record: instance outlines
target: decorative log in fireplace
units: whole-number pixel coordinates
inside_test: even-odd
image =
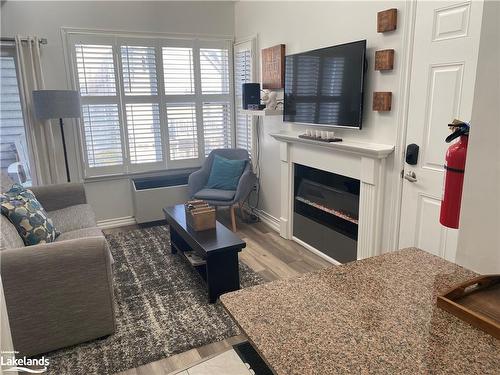
[[[347,177],[298,164],[295,164],[294,197],[294,236],[307,243],[332,258],[342,263],[357,259],[357,246],[358,226],[360,181]]]

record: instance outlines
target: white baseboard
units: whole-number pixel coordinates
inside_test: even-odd
[[[280,223],[279,219],[262,210],[256,210],[257,215],[263,223],[267,224],[269,226],[274,230],[279,233],[280,231]]]
[[[307,243],[294,236],[291,239],[301,245],[308,250],[326,260],[331,263],[335,265],[341,265],[341,263],[330,257]]]
[[[110,219],[98,220],[97,222],[97,226],[102,229],[107,229],[136,224],[136,219],[132,216],[125,216],[127,217],[114,218]]]

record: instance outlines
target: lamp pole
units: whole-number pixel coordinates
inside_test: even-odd
[[[63,124],[63,120],[61,117],[59,120],[60,130],[62,138],[63,151],[65,163],[66,172],[67,178],[67,182],[70,182],[70,175],[68,162],[66,145],[65,141],[64,128]]]

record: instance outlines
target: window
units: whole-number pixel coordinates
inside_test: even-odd
[[[251,154],[252,150],[253,139],[252,122],[252,117],[241,112],[242,106],[242,84],[252,82],[253,78],[253,42],[251,41],[241,43],[237,43],[234,48],[235,86],[235,104],[237,113],[236,114],[236,124],[235,128],[236,132],[236,147],[247,149]]]
[[[24,122],[20,99],[16,66],[15,51],[14,47],[7,46],[7,47],[2,46],[0,60],[0,168],[2,172],[8,174],[13,180],[26,186],[31,186],[31,175],[28,152],[28,147],[25,132]]]
[[[70,40],[75,82],[82,96],[82,143],[84,151],[86,176],[129,173],[200,165],[205,156],[215,148],[227,148],[233,146],[233,105],[231,53],[229,41],[207,41],[188,39],[176,39],[122,38],[110,35],[101,35],[88,36],[72,34]]]

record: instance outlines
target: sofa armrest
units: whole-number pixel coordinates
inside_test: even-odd
[[[240,178],[234,199],[235,203],[245,200],[250,193],[257,182],[257,177],[249,167],[242,175]]]
[[[189,175],[188,182],[188,194],[191,199],[198,191],[199,191],[203,189],[207,182],[209,176],[207,172],[203,169],[194,172]]]
[[[25,355],[35,355],[86,341],[112,333],[115,328],[112,281],[110,258],[105,237],[91,237],[83,239],[77,239],[30,246],[22,248],[1,251],[0,267],[6,303],[15,350]]]
[[[37,186],[30,188],[33,192],[46,211],[52,211],[80,204],[85,204],[87,201],[84,186],[82,183],[65,183],[63,184]]]

